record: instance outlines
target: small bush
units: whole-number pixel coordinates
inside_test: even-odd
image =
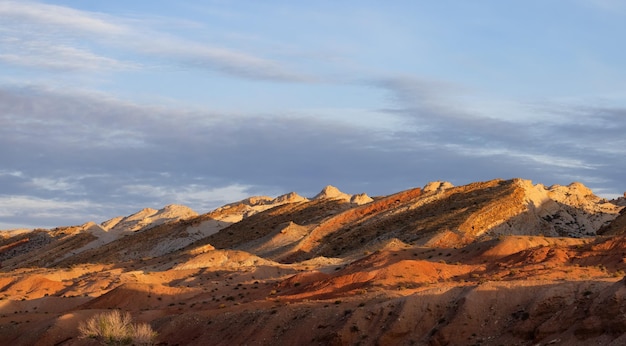
[[[153,345],[157,336],[157,334],[148,323],[141,323],[139,324],[133,324],[133,332],[132,339],[134,344],[141,345]]]
[[[104,345],[127,345],[131,344],[140,345],[153,345],[157,335],[148,324],[144,323],[140,324],[133,324],[131,316],[128,312],[123,313],[117,310],[107,312],[98,314],[85,321],[80,323],[78,328],[82,338],[93,338],[98,340]]]

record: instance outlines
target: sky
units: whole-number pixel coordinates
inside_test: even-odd
[[[430,1],[223,1],[119,1],[0,1],[0,229],[51,227],[103,221],[148,207],[158,209],[169,204],[185,204],[200,214],[252,195],[276,196],[293,191],[310,198],[330,183],[345,192],[384,195],[442,180],[461,185],[476,181],[519,177],[546,185],[582,182],[602,197],[615,198],[626,192],[626,49],[623,44],[626,27],[626,2],[620,0]]]

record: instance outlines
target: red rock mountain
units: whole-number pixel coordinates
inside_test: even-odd
[[[135,321],[148,323],[157,334],[155,342],[164,345],[234,345],[238,344],[333,345],[547,345],[626,344],[625,258],[626,250],[624,203],[601,199],[580,183],[546,187],[523,179],[479,182],[457,187],[443,181],[373,199],[365,194],[349,195],[329,185],[311,200],[293,193],[275,197],[251,197],[200,215],[186,207],[171,205],[160,210],[146,209],[126,217],[117,217],[105,222],[24,232],[4,232],[0,242],[0,345],[98,345],[96,339],[82,338],[77,325],[100,312],[116,309],[130,313]]]

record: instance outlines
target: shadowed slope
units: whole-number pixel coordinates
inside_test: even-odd
[[[601,228],[597,233],[600,235],[604,235],[608,236],[613,235],[626,235],[626,209],[622,209],[619,216],[609,224]]]
[[[314,201],[284,204],[246,218],[237,223],[230,226],[213,235],[202,240],[193,245],[211,244],[217,248],[234,248],[266,236],[277,230],[284,224],[291,222],[302,226],[313,225],[318,223],[322,220],[343,211],[355,207],[348,202],[340,200],[324,199],[312,200]]]

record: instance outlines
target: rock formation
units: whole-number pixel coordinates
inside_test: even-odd
[[[326,185],[322,190],[322,191],[315,196],[314,195],[313,200],[326,199],[338,199],[348,201],[352,198],[352,196],[348,194],[342,192],[337,188],[333,186],[329,185]]]
[[[364,194],[348,195],[329,185],[311,200],[293,193],[275,197],[251,197],[199,215],[185,206],[170,205],[159,210],[147,208],[125,217],[116,217],[100,224],[89,222],[79,226],[6,233],[0,240],[0,300],[0,344],[13,345],[53,344],[88,345],[92,340],[81,338],[77,324],[104,310],[117,309],[130,312],[135,320],[148,323],[158,334],[157,343],[174,345],[290,344],[307,345],[330,344],[506,345],[555,344],[578,345],[597,344],[626,345],[625,299],[626,208],[618,202],[601,199],[580,183],[547,187],[523,179],[495,180],[457,186],[440,181],[373,199]]]

